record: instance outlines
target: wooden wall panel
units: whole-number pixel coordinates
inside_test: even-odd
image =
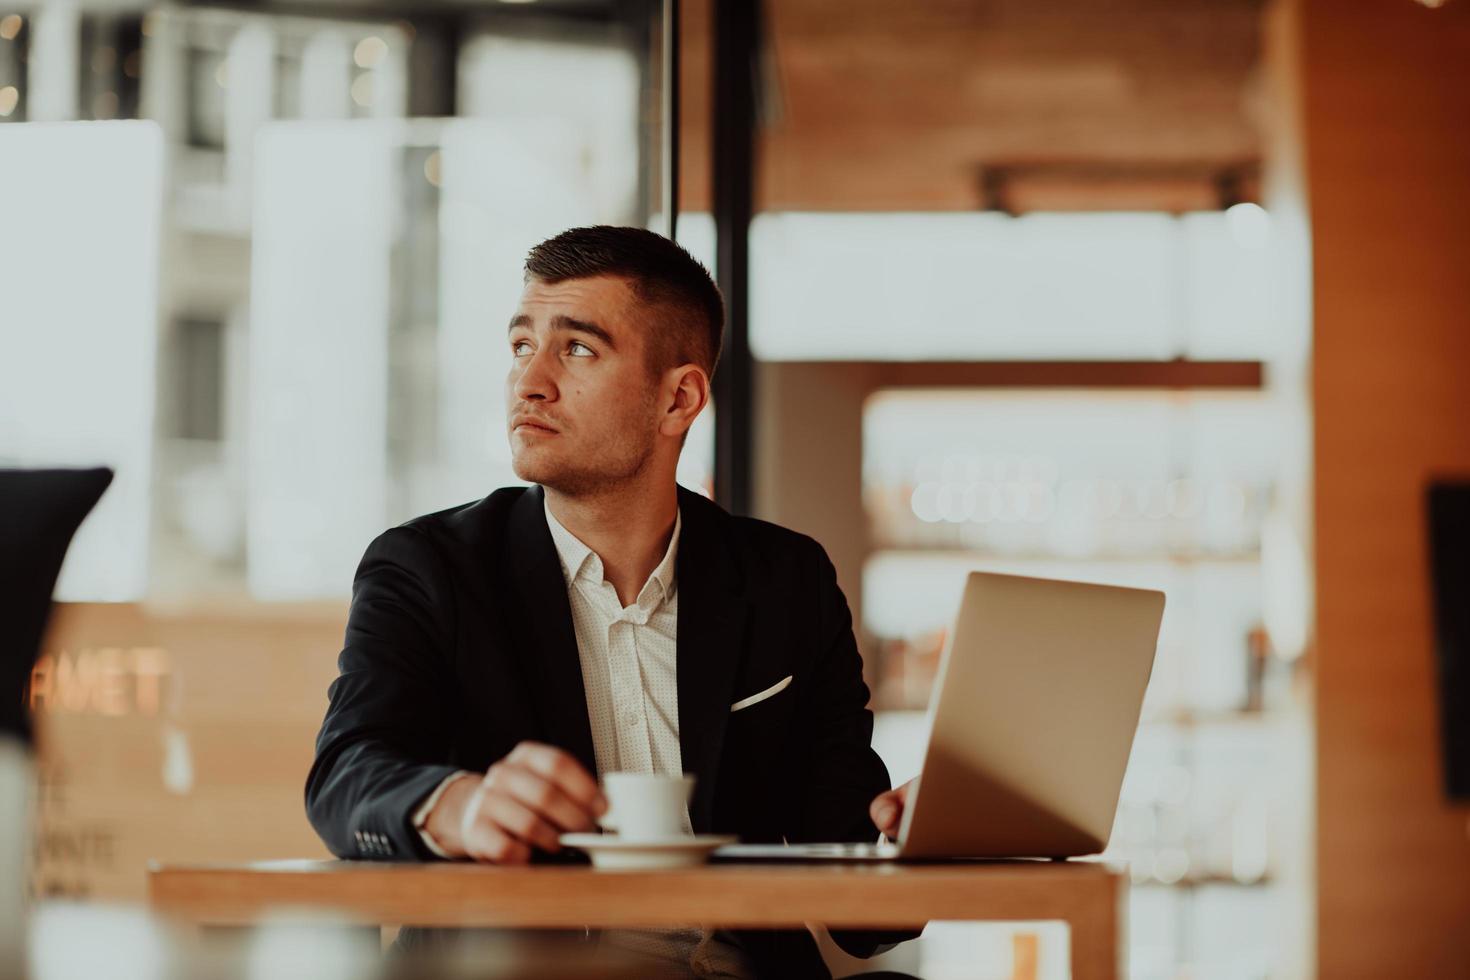
[[[1262,149],[1256,114],[1262,0],[1061,0],[912,0],[776,0],[765,3],[765,55],[758,67],[763,93],[757,175],[757,209],[850,211],[971,210],[982,205],[981,168],[1108,164],[1150,172],[1163,163],[1213,169],[1256,160]],[[683,0],[682,206],[695,211],[709,208],[710,0]],[[1096,207],[1116,189],[1083,181],[1077,188]]]
[[[709,212],[712,208],[712,154],[710,121],[713,94],[712,79],[713,63],[712,0],[678,0],[680,8],[680,43],[679,184],[680,210],[684,212]]]
[[[57,607],[32,685],[39,732],[40,783],[32,887],[38,895],[131,902],[145,897],[147,861],[219,861],[328,856],[304,814],[304,785],[343,637],[346,607],[246,604],[234,609],[167,610],[129,604],[64,604]]]
[[[1470,6],[1453,2],[1437,11],[1407,0],[1302,0],[1300,11],[1303,108],[1314,255],[1316,475],[1318,826],[1318,960],[1321,977],[1464,977],[1470,962],[1470,807],[1450,805],[1442,795],[1434,681],[1423,491],[1431,473],[1470,472]]]

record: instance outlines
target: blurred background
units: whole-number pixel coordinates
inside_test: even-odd
[[[354,567],[382,528],[514,484],[503,427],[504,321],[516,303],[526,249],[573,224],[636,224],[673,234],[717,275],[731,305],[731,333],[714,403],[686,446],[680,481],[728,506],[815,535],[831,553],[852,610],[878,720],[876,742],[896,782],[917,774],[933,672],[966,570],[988,569],[1164,588],[1170,605],[1108,856],[1130,869],[1130,975],[1139,978],[1462,976],[1470,956],[1470,810],[1444,792],[1421,496],[1431,473],[1470,472],[1470,275],[1470,3],[1403,0],[846,0],[510,0],[0,3],[0,465],[111,465],[118,477],[68,554],[51,633],[28,692],[41,724],[39,823],[31,886],[38,899],[130,904],[146,897],[145,862],[326,856],[304,819],[301,791],[339,647]],[[927,977],[1063,976],[1065,927],[936,923],[892,960]]]

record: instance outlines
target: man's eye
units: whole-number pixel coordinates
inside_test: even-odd
[[[595,352],[589,347],[582,342],[574,341],[568,346],[568,352],[575,356],[593,356]]]
[[[512,355],[518,357],[529,353],[529,342],[522,340],[512,343]]]

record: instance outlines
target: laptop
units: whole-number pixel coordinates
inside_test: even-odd
[[[715,851],[716,859],[869,860],[963,858],[1067,858],[1099,853],[1106,848],[1156,651],[1165,598],[1163,592],[1096,584],[973,572],[968,577],[954,627],[942,653],[929,708],[929,739],[919,778],[910,791],[896,842],[871,844],[731,845]]]

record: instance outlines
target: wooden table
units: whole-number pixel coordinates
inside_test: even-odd
[[[1074,980],[1113,980],[1122,975],[1120,946],[1126,878],[1118,869],[1096,862],[1012,862],[856,865],[824,864],[717,864],[682,871],[599,871],[575,865],[500,867],[462,863],[411,864],[307,860],[228,865],[153,865],[149,869],[150,899],[159,913],[202,926],[246,926],[285,906],[327,909],[357,923],[453,927],[646,927],[688,923],[734,928],[800,928],[808,921],[835,927],[918,927],[930,920],[984,921],[1061,920],[1069,924],[1071,974]]]

